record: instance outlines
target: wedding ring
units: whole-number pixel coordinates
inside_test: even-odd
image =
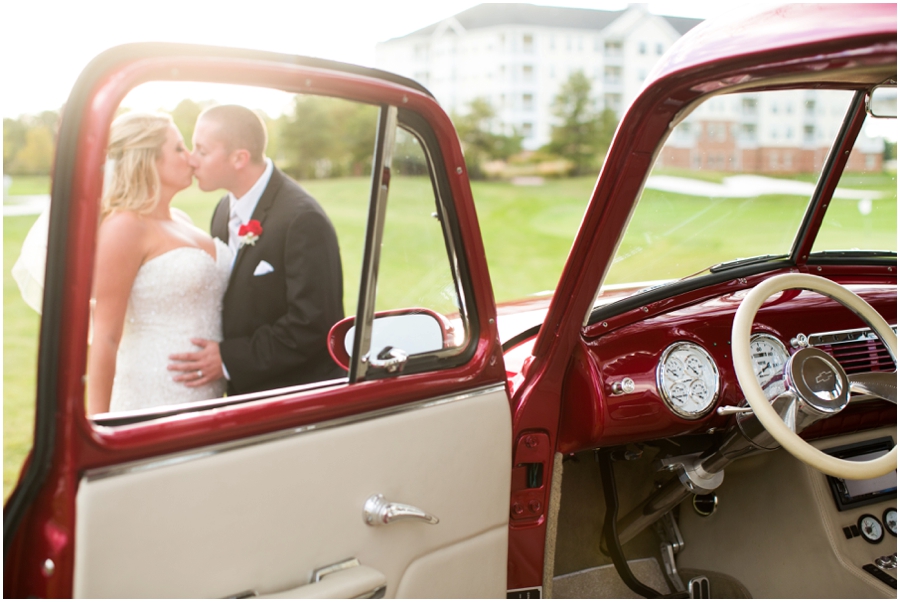
[[[203,373],[202,370],[197,370],[197,376],[198,378],[202,378],[203,377]]]

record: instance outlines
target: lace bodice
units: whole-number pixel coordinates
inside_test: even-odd
[[[225,380],[194,388],[172,381],[174,373],[167,370],[169,354],[197,350],[189,339],[200,338],[220,341],[222,337],[221,316],[222,299],[228,282],[232,261],[232,251],[221,241],[215,238],[216,258],[201,249],[190,247],[179,247],[149,260],[141,266],[132,287],[116,361],[116,370],[109,411],[131,410],[221,397],[225,390]]]

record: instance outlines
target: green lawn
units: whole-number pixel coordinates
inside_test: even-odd
[[[510,300],[555,287],[596,179],[592,177],[548,181],[543,185],[521,187],[499,182],[474,182],[472,187],[496,299]],[[632,281],[653,277],[660,264],[673,263],[704,267],[710,263],[710,256],[718,257],[756,246],[763,252],[771,252],[771,246],[793,238],[793,228],[779,229],[771,216],[791,212],[798,221],[806,202],[795,197],[770,197],[751,205],[740,200],[711,200],[647,191],[647,209],[639,209],[621,249],[629,257],[616,265],[610,275]],[[31,442],[39,316],[24,304],[9,273],[26,234],[36,216],[3,218],[4,248],[4,500],[11,491]],[[441,284],[429,281],[427,269],[433,253],[442,251],[429,246],[425,235],[435,227],[429,182],[408,177],[403,185],[392,183],[388,222],[406,237],[406,246],[392,246],[395,235],[386,235],[378,300],[380,307],[408,306],[417,303],[438,308]],[[369,187],[368,177],[303,182],[304,186],[321,202],[338,230],[344,268],[346,314],[354,313],[358,289],[365,214]],[[862,215],[855,201],[835,201],[832,210],[838,218],[827,234],[837,246],[852,232],[876,246],[883,243],[896,250],[896,201],[874,201],[871,216]],[[193,187],[180,194],[173,203],[190,214],[196,223],[205,229],[219,193],[204,193]],[[896,180],[890,177],[868,177],[845,183],[849,188],[867,188],[896,194]],[[48,178],[15,178],[11,194],[39,194],[49,190]],[[736,216],[744,226],[739,236],[722,238],[716,224]],[[649,242],[659,243],[652,253],[641,254]],[[721,180],[717,174],[704,174],[704,180]]]
[[[16,176],[12,178],[11,186],[7,192],[8,195],[26,195],[49,194],[50,190],[50,180],[48,176]]]

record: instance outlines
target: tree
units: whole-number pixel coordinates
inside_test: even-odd
[[[205,101],[198,103],[190,99],[184,99],[171,111],[169,112],[175,124],[178,128],[187,144],[190,146],[195,125],[198,117],[203,110],[214,104],[213,101]]]
[[[298,178],[317,178],[347,175],[362,175],[370,169],[377,125],[378,108],[371,105],[324,97],[298,95],[295,99],[292,113],[280,117],[278,124],[280,134],[277,141],[278,151],[285,159],[284,170]]]
[[[563,84],[552,106],[553,115],[557,118],[559,125],[553,127],[547,150],[572,161],[574,175],[580,175],[596,171],[599,153],[603,150],[603,140],[606,136],[609,128],[609,113],[597,111],[590,96],[591,83],[582,71],[575,71]]]
[[[25,144],[16,154],[10,172],[15,174],[30,175],[48,175],[52,166],[54,146],[54,135],[48,127],[42,124],[27,130]]]
[[[512,135],[496,133],[500,126],[497,122],[495,110],[487,99],[479,97],[472,100],[468,106],[468,113],[461,116],[454,115],[453,120],[462,144],[466,159],[467,169],[471,178],[476,179],[482,178],[484,174],[481,166],[487,161],[499,159],[507,159],[512,155],[521,151],[522,137],[517,132]]]
[[[58,129],[59,115],[58,111],[44,111],[35,115],[23,115],[16,119],[4,118],[4,134],[3,165],[4,173],[20,175],[48,175],[52,166],[56,134]]]
[[[3,173],[12,173],[14,159],[20,150],[25,147],[28,128],[22,119],[3,118]]]

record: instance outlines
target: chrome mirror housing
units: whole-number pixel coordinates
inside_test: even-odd
[[[890,80],[889,81],[874,87],[869,91],[866,101],[866,109],[869,115],[876,118],[897,118],[897,94],[896,81]]]

